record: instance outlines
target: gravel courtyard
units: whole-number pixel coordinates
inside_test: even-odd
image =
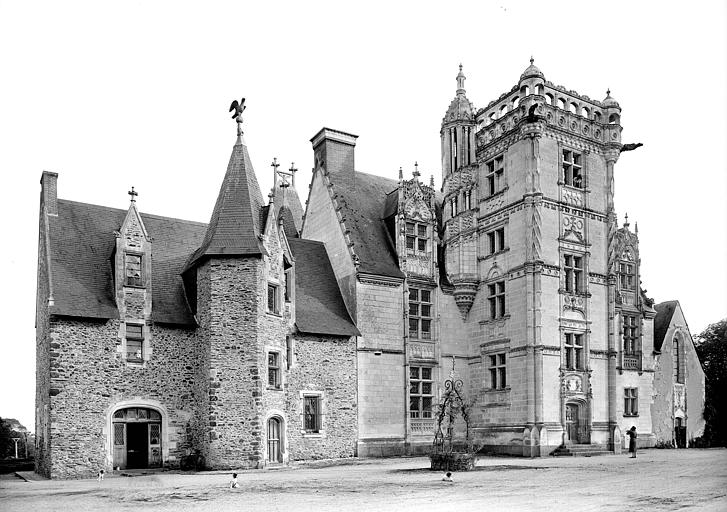
[[[635,461],[626,455],[573,458],[520,459],[499,457],[481,457],[475,471],[455,474],[453,483],[440,481],[443,474],[427,471],[427,458],[369,459],[325,463],[298,464],[290,468],[239,472],[240,489],[228,489],[229,473],[211,472],[192,474],[169,472],[134,477],[108,476],[104,482],[93,480],[57,481],[40,480],[27,482],[15,477],[0,479],[0,510],[41,512],[62,510],[97,511],[152,509],[156,510],[235,511],[249,510],[282,511],[314,510],[323,511],[435,510],[439,511],[498,510],[602,510],[625,511],[686,510],[727,511],[727,449],[692,450],[643,450]]]

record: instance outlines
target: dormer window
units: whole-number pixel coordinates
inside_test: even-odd
[[[428,248],[428,230],[426,224],[413,222],[406,222],[406,247],[408,252],[426,253]]]
[[[137,254],[125,254],[125,285],[128,286],[143,287],[142,256]]]
[[[619,276],[620,288],[623,290],[635,290],[635,282],[634,265],[631,263],[619,263]]]

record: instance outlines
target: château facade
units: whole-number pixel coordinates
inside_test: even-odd
[[[56,174],[43,172],[40,211],[37,313],[36,470],[50,477],[90,477],[97,469],[176,466],[190,453],[200,452],[209,468],[262,467],[301,459],[426,453],[433,440],[436,405],[447,373],[457,372],[473,405],[472,429],[477,447],[486,452],[541,456],[571,449],[620,452],[626,429],[636,424],[642,446],[683,441],[701,435],[704,381],[682,313],[654,305],[641,288],[638,232],[626,222],[619,228],[614,207],[614,168],[622,151],[620,106],[610,95],[597,101],[552,84],[532,62],[514,87],[479,111],[467,98],[461,65],[456,93],[441,124],[442,190],[422,181],[416,168],[411,179],[391,179],[355,169],[356,135],[324,127],[311,139],[314,167],[305,210],[294,189],[296,170],[275,170],[275,183],[265,204],[243,136],[239,133],[208,225],[138,212],[134,189],[128,211],[58,199]],[[665,348],[674,337],[682,366],[668,366]]]

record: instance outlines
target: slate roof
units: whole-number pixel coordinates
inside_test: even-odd
[[[351,230],[351,238],[354,243],[353,250],[360,259],[360,272],[393,277],[405,278],[399,267],[395,248],[387,235],[382,217],[387,209],[388,194],[398,187],[398,181],[356,171],[346,171],[353,172],[353,180],[337,180],[333,171],[332,174],[333,189],[339,203],[343,208],[342,214],[345,218],[345,226]]]
[[[654,307],[657,312],[654,322],[654,351],[660,351],[665,337],[676,309],[679,305],[678,301],[674,300],[672,301],[666,301],[656,305]]]
[[[262,217],[264,202],[245,143],[238,140],[234,147],[203,242],[190,259],[187,265],[187,269],[206,256],[215,255],[258,255],[267,253],[258,235],[262,233],[264,221]]]
[[[296,326],[300,332],[345,336],[360,335],[345,306],[331,265],[324,244],[320,242],[295,238],[288,241],[296,263],[295,280]]]
[[[113,256],[116,239],[114,232],[120,228],[127,214],[125,210],[59,199],[57,216],[48,216],[52,283],[54,302],[50,312],[56,315],[102,319],[119,318],[114,297],[113,270]],[[204,240],[208,224],[141,213],[141,218],[152,241],[152,321],[159,323],[196,326],[185,297],[181,275],[187,261]],[[289,241],[296,263],[296,317],[298,329],[302,332],[343,336],[360,335],[347,311],[323,243],[294,238]]]
[[[52,283],[54,303],[50,310],[51,314],[102,319],[119,318],[114,297],[112,257],[116,240],[114,232],[120,229],[127,214],[125,210],[58,199],[58,216],[48,216]],[[194,320],[188,308],[183,291],[180,274],[189,256],[202,242],[206,228],[206,224],[141,213],[141,218],[152,240],[152,282],[153,298],[152,321],[163,323],[194,325]]]

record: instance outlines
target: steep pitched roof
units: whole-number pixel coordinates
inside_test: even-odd
[[[345,218],[345,226],[351,230],[351,237],[354,244],[353,249],[360,260],[359,271],[379,275],[404,278],[404,274],[399,270],[397,256],[387,236],[383,220],[388,194],[398,187],[398,181],[356,171],[349,171],[355,173],[352,180],[336,180],[332,171],[333,190],[337,196],[338,203],[343,207],[342,213]]]
[[[102,319],[119,318],[114,296],[112,255],[115,248],[115,231],[120,228],[126,215],[125,210],[58,199],[58,216],[48,216],[51,268],[54,304],[50,310],[51,314]],[[152,279],[153,299],[152,320],[156,322],[189,325],[195,324],[185,299],[180,274],[189,256],[200,245],[205,233],[206,224],[141,213],[141,218],[152,240]]]
[[[295,291],[296,325],[301,332],[345,336],[360,335],[345,306],[331,265],[323,243],[315,241],[294,238],[288,240],[295,259]]]
[[[246,146],[244,141],[238,140],[234,147],[204,239],[201,245],[188,261],[187,268],[192,267],[198,260],[211,255],[243,255],[250,256],[266,254],[266,251],[258,235],[262,234],[263,224],[262,215],[263,199]]]
[[[674,300],[672,301],[666,301],[658,304],[654,307],[657,312],[654,322],[654,351],[660,351],[665,337],[676,309],[679,305],[678,301]]]

